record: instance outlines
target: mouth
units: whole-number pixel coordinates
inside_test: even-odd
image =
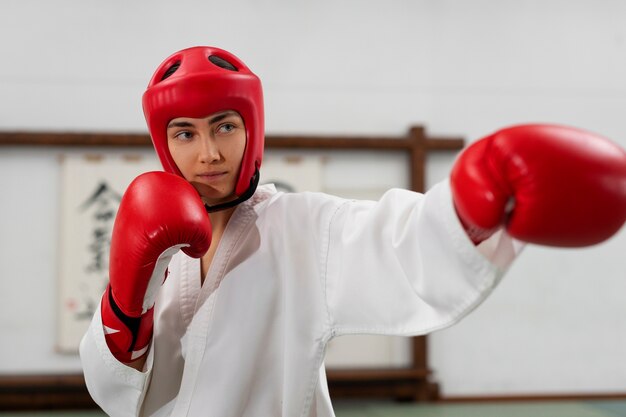
[[[204,180],[213,181],[218,180],[226,176],[228,172],[226,171],[218,171],[214,172],[205,172],[197,174],[197,177]]]

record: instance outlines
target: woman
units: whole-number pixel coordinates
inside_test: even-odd
[[[487,297],[521,247],[514,238],[535,243],[563,246],[582,246],[604,240],[617,231],[626,219],[626,191],[618,186],[626,177],[626,153],[604,139],[575,129],[551,126],[522,126],[503,130],[472,145],[457,161],[450,178],[423,194],[402,190],[389,190],[378,202],[352,201],[318,193],[284,194],[267,185],[257,188],[263,149],[263,101],[260,81],[239,59],[224,50],[200,46],[175,53],[159,66],[143,97],[144,111],[153,143],[166,172],[142,174],[129,186],[120,205],[111,243],[110,284],[80,348],[88,388],[95,401],[111,416],[333,416],[323,364],[326,343],[337,335],[363,333],[413,336],[450,326],[470,312]],[[587,189],[585,194],[565,186],[565,182]]]

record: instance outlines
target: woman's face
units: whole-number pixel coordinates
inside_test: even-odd
[[[174,161],[186,180],[190,182],[197,190],[205,203],[211,206],[230,201],[236,197],[234,193],[246,144],[246,132],[243,120],[237,112],[229,110],[215,113],[203,118],[178,117],[170,121],[167,127],[168,148]]]

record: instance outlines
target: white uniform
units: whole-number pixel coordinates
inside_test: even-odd
[[[223,236],[204,284],[200,287],[200,261],[179,253],[171,260],[169,276],[161,290],[155,309],[155,333],[144,373],[115,361],[105,341],[98,310],[80,348],[87,386],[95,401],[111,416],[294,417],[333,417],[323,365],[325,346],[332,337],[345,334],[421,335],[449,326],[471,311],[489,294],[516,253],[512,240],[505,234],[490,239],[479,252],[466,236],[453,209],[449,185],[445,181],[424,195],[404,190],[390,190],[379,202],[351,201],[317,193],[283,194],[268,186],[260,187],[254,196],[236,209]]]

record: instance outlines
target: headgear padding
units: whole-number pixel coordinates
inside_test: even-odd
[[[229,110],[237,111],[243,119],[246,130],[246,145],[235,190],[235,195],[252,194],[250,188],[256,186],[255,175],[257,182],[264,146],[264,121],[262,88],[259,78],[249,70],[243,62],[227,51],[217,48],[204,46],[189,48],[172,54],[158,68],[149,83],[143,97],[143,110],[154,147],[165,171],[182,176],[169,151],[166,131],[168,123],[173,119],[179,117],[202,118],[217,112]]]

